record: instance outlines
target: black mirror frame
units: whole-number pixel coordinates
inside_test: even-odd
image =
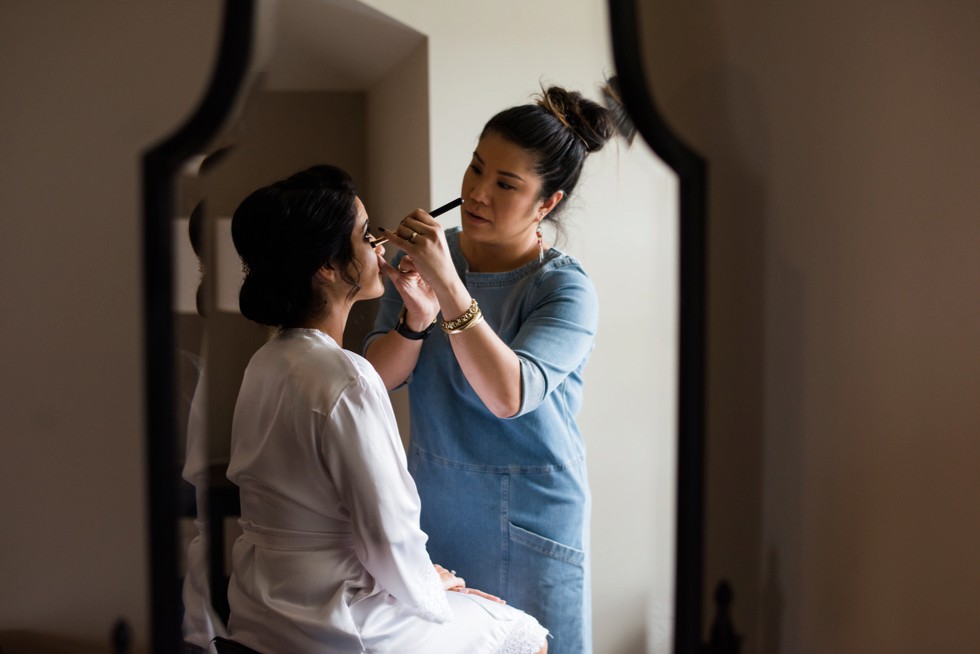
[[[701,651],[703,567],[703,513],[706,346],[706,218],[707,166],[703,158],[675,135],[658,110],[644,70],[636,0],[608,0],[614,63],[623,102],[638,131],[651,148],[677,174],[679,186],[679,268],[677,453],[677,478],[674,643],[674,654],[694,654]]]
[[[146,151],[142,159],[144,280],[144,325],[148,507],[151,630],[149,651],[164,653],[180,651],[180,588],[176,523],[178,513],[176,390],[173,354],[176,344],[172,310],[174,242],[172,233],[177,173],[187,159],[204,151],[222,129],[244,84],[253,47],[256,0],[225,0],[217,61],[205,97],[188,121],[169,137]],[[624,105],[642,137],[679,178],[679,312],[677,501],[674,642],[675,654],[694,654],[701,649],[703,529],[703,469],[705,398],[706,272],[706,194],[707,168],[704,160],[677,137],[661,117],[644,74],[636,0],[608,0],[614,62]]]
[[[178,498],[175,352],[176,344],[172,303],[174,266],[173,220],[175,207],[176,181],[180,167],[192,156],[204,152],[223,127],[244,84],[253,46],[255,0],[225,0],[217,61],[203,99],[189,119],[171,135],[145,152],[142,159],[144,285],[144,325],[146,422],[146,464],[148,503],[148,542],[150,601],[150,652],[165,654],[182,651],[180,615],[181,583],[178,574]]]

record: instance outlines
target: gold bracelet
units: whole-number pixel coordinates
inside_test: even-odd
[[[460,333],[478,325],[483,319],[482,312],[479,311],[467,322],[455,329],[451,330],[444,330],[446,334],[451,335]]]
[[[447,334],[452,334],[461,332],[474,326],[482,320],[482,313],[474,297],[471,301],[470,307],[459,317],[450,321],[442,321],[441,326],[442,330]]]

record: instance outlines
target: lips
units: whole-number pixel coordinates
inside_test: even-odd
[[[472,220],[476,220],[485,222],[489,222],[488,219],[470,211],[465,211],[467,217]]]

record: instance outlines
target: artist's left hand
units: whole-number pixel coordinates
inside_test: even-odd
[[[400,295],[406,308],[406,322],[409,329],[421,332],[431,324],[438,314],[439,310],[439,305],[433,290],[418,272],[410,255],[405,255],[400,260],[397,268],[390,265],[383,257],[379,257],[379,265]]]

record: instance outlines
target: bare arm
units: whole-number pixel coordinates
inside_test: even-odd
[[[519,358],[486,323],[482,322],[471,329],[448,336],[457,360],[466,378],[482,401],[494,415],[504,418],[516,415],[520,409],[521,397],[521,371]],[[415,267],[434,292],[444,318],[451,320],[463,314],[470,306],[472,298],[455,270],[441,226],[431,216],[418,209],[410,217],[425,226],[425,232],[419,232],[413,243],[394,232],[386,232],[392,243],[410,254]],[[413,369],[418,355],[417,350],[411,364]],[[378,342],[380,338],[372,344],[371,353]]]

